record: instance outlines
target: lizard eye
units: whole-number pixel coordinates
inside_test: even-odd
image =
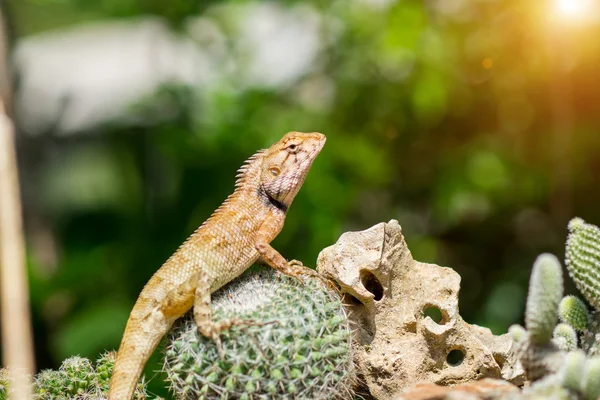
[[[287,150],[291,153],[295,153],[299,150],[299,146],[296,144],[294,143],[287,145],[286,150]]]
[[[269,170],[270,173],[274,176],[279,176],[281,171],[280,170],[279,168],[275,167],[271,167]]]

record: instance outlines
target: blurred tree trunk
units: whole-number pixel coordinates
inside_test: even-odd
[[[3,365],[11,368],[13,379],[9,397],[13,400],[31,400],[31,376],[34,372],[33,345],[29,304],[29,293],[25,257],[25,248],[22,224],[22,211],[20,197],[18,172],[16,156],[14,126],[10,117],[12,108],[12,77],[9,60],[10,54],[7,17],[5,4],[0,1],[0,159],[0,272],[2,323],[2,337]]]

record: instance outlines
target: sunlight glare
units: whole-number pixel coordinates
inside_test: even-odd
[[[569,18],[579,18],[584,16],[591,11],[591,0],[555,0],[555,5],[557,13],[561,16]]]

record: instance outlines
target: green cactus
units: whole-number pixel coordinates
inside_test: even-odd
[[[600,398],[600,356],[596,356],[588,359],[586,363],[584,376],[583,377],[583,392],[585,400],[595,400]]]
[[[523,392],[512,396],[508,396],[508,398],[500,397],[504,400],[579,400],[579,396],[573,391],[563,387],[561,377],[557,374],[547,376],[543,379],[535,382],[530,386],[523,389]]]
[[[89,399],[99,400],[107,397],[109,382],[115,358],[115,352],[106,352],[96,361],[95,365],[88,359],[76,356],[66,359],[58,370],[45,370],[36,375],[34,379],[34,387],[35,399],[42,400],[85,400]],[[141,400],[146,399],[145,385],[142,380],[134,394],[134,399]]]
[[[578,344],[577,337],[577,333],[571,325],[564,323],[559,323],[555,328],[553,332],[553,341],[561,351],[572,351],[576,349]]]
[[[586,361],[586,356],[584,352],[580,350],[568,352],[565,358],[564,366],[561,372],[562,378],[562,386],[573,391],[581,391],[582,387],[582,378],[584,373]]]
[[[1,368],[0,371],[0,400],[6,400],[8,397],[9,390],[12,383],[12,375],[9,369],[5,368]]]
[[[541,345],[548,343],[552,336],[553,331],[558,319],[558,306],[560,301],[563,296],[563,282],[562,271],[560,263],[554,255],[546,253],[539,256],[536,260],[534,264],[530,279],[525,318],[527,330],[531,341],[536,344]]]
[[[116,357],[116,352],[106,352],[100,356],[96,362],[96,380],[100,389],[103,393],[108,393],[109,385],[113,370]],[[137,393],[136,394],[138,398],[145,392],[144,382],[142,378],[142,381],[138,385]]]
[[[586,305],[582,300],[575,296],[571,295],[563,297],[559,305],[559,317],[561,321],[568,324],[578,331],[583,332],[587,330],[590,317]]]
[[[508,330],[516,344],[515,349],[528,377],[533,383],[530,388],[524,389],[521,396],[514,396],[515,399],[569,399],[600,400],[600,357],[591,357],[600,353],[600,311],[589,312],[584,302],[575,296],[566,296],[558,303],[563,291],[561,266],[554,256],[544,254],[537,258],[531,275],[526,313],[526,330],[519,326],[513,326]],[[566,257],[569,273],[580,290],[593,307],[598,308],[600,290],[600,229],[593,225],[587,224],[579,218],[574,218],[569,225],[570,234],[567,242]],[[577,349],[578,338],[577,331],[581,332],[581,349]],[[552,341],[547,340],[553,326]],[[557,321],[557,314],[562,322],[554,327]]]
[[[596,309],[600,309],[600,230],[597,226],[586,223],[580,218],[575,218],[570,221],[568,228],[570,232],[567,240],[566,249],[566,264],[569,274],[575,283],[577,287],[591,305]]]
[[[553,374],[557,373],[560,369],[564,362],[565,353],[562,351],[552,342],[543,345],[539,345],[528,340],[520,344],[517,350],[519,354],[519,358],[526,373],[528,379],[532,381],[536,381]]]
[[[513,324],[515,325],[510,326],[508,330],[508,332],[511,336],[513,342],[518,343],[525,341],[528,337],[527,331],[521,326],[517,324]]]
[[[257,321],[259,325],[235,326],[221,334],[221,350],[216,342],[200,335],[191,315],[179,321],[168,336],[165,348],[165,369],[173,391],[181,399],[216,399],[229,398],[250,399],[277,398],[314,399],[351,397],[354,377],[350,343],[350,328],[340,299],[316,280],[308,279],[303,287],[298,281],[268,269],[263,269],[246,274],[213,295],[212,306],[214,319],[231,318]]]
[[[81,396],[94,390],[94,380],[95,374],[92,363],[87,359],[75,356],[65,360],[58,371],[46,370],[37,375],[34,381],[35,390],[38,394],[40,399],[53,399],[62,397],[71,398]]]

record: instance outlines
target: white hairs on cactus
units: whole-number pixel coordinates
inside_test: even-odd
[[[515,343],[519,343],[524,341],[528,339],[528,335],[526,329],[521,326],[517,324],[516,324],[509,326],[508,332]]]
[[[568,389],[573,390],[578,392],[582,390],[583,383],[582,378],[584,374],[586,361],[586,356],[584,352],[580,350],[578,350],[567,353],[563,369],[561,370],[562,380],[562,386]]]
[[[582,300],[575,296],[570,295],[564,297],[559,304],[559,317],[561,321],[568,324],[573,327],[576,331],[583,332],[587,330],[590,317],[586,305]]]
[[[324,399],[351,398],[354,375],[350,345],[351,333],[341,299],[316,280],[310,278],[303,287],[298,281],[268,269],[248,273],[214,294],[211,304],[214,319],[231,318],[255,321],[263,325],[235,326],[221,334],[221,352],[215,342],[200,335],[191,315],[178,322],[167,338],[165,349],[165,370],[173,392],[181,399],[220,399],[225,398],[248,399],[276,398],[287,399]]]
[[[586,363],[584,376],[583,379],[583,391],[585,400],[595,400],[600,398],[600,356],[596,356],[588,359]]]
[[[560,301],[563,296],[563,279],[561,265],[557,258],[551,254],[546,253],[539,256],[536,260],[534,264],[530,279],[525,318],[527,330],[531,341],[539,345],[548,343],[552,337],[553,330],[556,325],[558,318],[558,306]]]
[[[566,264],[569,274],[579,290],[593,307],[600,310],[600,230],[597,226],[586,223],[580,218],[575,218],[570,221],[568,228],[570,232],[567,240],[566,249]]]
[[[565,323],[561,323],[555,326],[553,333],[553,341],[561,351],[572,351],[577,349],[578,340],[577,339],[577,334],[575,330],[571,325]]]

